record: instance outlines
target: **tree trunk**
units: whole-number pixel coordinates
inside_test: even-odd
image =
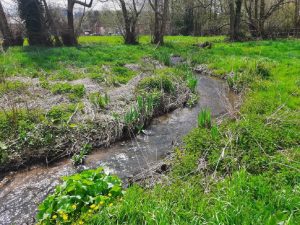
[[[152,43],[155,44],[159,44],[160,42],[160,30],[159,28],[160,20],[159,16],[160,17],[158,10],[158,0],[155,0],[154,5],[154,29]]]
[[[234,40],[239,40],[241,35],[240,29],[241,19],[241,12],[242,4],[242,0],[236,0],[236,9],[235,13],[234,30]]]
[[[21,19],[23,20],[26,28],[28,39],[29,44],[32,45],[38,45],[51,46],[52,44],[51,37],[50,33],[46,24],[46,20],[45,18],[43,4],[42,6],[41,0],[18,0],[18,6]]]
[[[153,44],[163,45],[164,43],[164,36],[166,32],[166,27],[168,18],[169,10],[169,0],[164,0],[161,6],[159,5],[159,1],[157,0],[155,0],[153,5],[152,3],[151,5],[154,12],[155,19],[154,20],[154,29],[152,41]]]
[[[230,18],[230,40],[233,41],[239,41],[241,38],[240,26],[241,20],[241,16],[242,0],[229,0]]]
[[[166,27],[168,18],[169,10],[169,0],[164,0],[163,13],[162,23],[161,26],[160,39],[160,43],[163,44],[164,44],[164,36],[166,33]]]
[[[60,41],[58,30],[52,18],[52,16],[48,7],[48,5],[46,1],[47,0],[42,0],[44,5],[45,10],[49,23],[51,30],[52,30],[55,41],[55,45],[57,46],[61,46],[62,44],[61,39]]]
[[[121,7],[124,21],[125,30],[125,34],[123,34],[125,44],[129,44],[133,45],[138,44],[137,38],[136,27],[137,19],[137,15],[133,16],[133,15],[130,16],[124,0],[120,0]]]
[[[235,31],[234,26],[235,28],[234,24],[235,26],[235,7],[234,0],[229,0],[229,4],[230,16],[230,30],[229,32],[230,40],[233,41],[235,40],[235,33],[234,33]]]
[[[258,25],[258,30],[260,37],[264,38],[265,36],[264,30],[265,18],[265,0],[261,0],[260,9],[260,13]]]
[[[8,23],[3,9],[1,1],[0,2],[0,30],[2,34],[4,39],[3,44],[4,47],[6,47],[10,46],[14,44],[14,40],[13,35],[8,25]]]
[[[300,29],[300,18],[299,20],[300,14],[299,16],[300,12],[300,0],[295,0],[295,12],[294,25],[295,29]],[[300,31],[297,30],[295,31],[299,33]]]
[[[78,44],[77,38],[75,34],[74,21],[74,15],[73,10],[74,12],[74,6],[75,4],[73,0],[68,0],[67,17],[67,25],[68,23],[67,31],[63,33],[63,41],[64,45],[69,46],[74,46]]]

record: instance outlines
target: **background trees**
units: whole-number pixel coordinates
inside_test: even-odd
[[[136,44],[138,43],[137,38],[138,34],[137,31],[137,27],[138,19],[144,7],[145,3],[146,0],[140,0],[142,1],[136,0],[131,0],[126,2],[125,0],[119,0],[120,7],[122,11],[123,19],[123,35],[125,43],[126,44]]]
[[[164,35],[228,35],[231,41],[238,41],[247,38],[258,38],[283,37],[300,34],[300,0],[94,0],[65,0],[65,5],[51,5],[58,2],[53,0],[14,0],[16,6],[19,10],[19,15],[26,29],[26,34],[30,45],[40,45],[73,46],[78,44],[77,39],[78,35],[86,33],[101,34],[123,34],[125,44],[138,44],[138,34],[152,34],[152,43],[164,44]],[[0,8],[0,29],[6,45],[11,45],[14,41],[14,30],[8,22],[1,3]],[[100,2],[116,3],[104,8],[91,9],[85,13],[86,9],[91,8],[96,4],[101,4]],[[80,25],[84,23],[84,29]]]
[[[67,26],[68,24],[67,30],[64,32],[63,37],[63,41],[66,46],[73,46],[78,44],[77,39],[77,34],[75,33],[74,18],[74,7],[76,4],[81,5],[81,6],[90,8],[92,6],[93,2],[93,0],[90,0],[89,3],[80,1],[78,0],[68,0],[67,11]]]
[[[13,45],[14,40],[13,35],[9,27],[3,7],[1,1],[0,2],[0,30],[2,34],[4,39],[4,43],[2,44],[6,47],[7,46]]]
[[[26,28],[28,39],[29,44],[32,45],[45,45],[50,46],[52,45],[51,36],[49,32],[48,27],[46,23],[46,15],[45,15],[43,3],[39,0],[18,0],[18,8],[20,16],[20,17],[24,22]]]
[[[242,0],[229,0],[230,19],[230,30],[229,32],[230,36],[230,40],[235,41],[237,41],[241,39],[242,37],[240,29],[241,19],[242,13],[241,15],[242,5]]]
[[[153,11],[154,15],[153,35],[152,36],[152,43],[157,44],[164,44],[164,36],[166,31],[166,27],[169,13],[169,1],[171,0],[149,0],[149,3]]]

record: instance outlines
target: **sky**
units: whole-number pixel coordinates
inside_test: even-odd
[[[97,0],[94,0],[93,6],[92,8],[96,10],[96,9],[99,10],[104,8],[108,8],[115,9],[115,7],[113,3],[112,2],[108,3],[102,3]],[[16,2],[15,4],[14,0],[0,0],[2,3],[3,7],[7,10],[17,9],[16,8]],[[47,0],[48,4],[52,4],[50,3],[61,5],[62,7],[66,6],[67,2],[67,0]],[[85,0],[81,0],[83,1]],[[88,0],[87,1],[88,3]]]

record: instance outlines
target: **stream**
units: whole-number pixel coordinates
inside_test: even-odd
[[[224,114],[235,104],[236,96],[229,89],[226,82],[211,77],[199,76],[199,80],[197,89],[200,94],[200,98],[198,104],[193,108],[180,108],[166,115],[154,119],[143,134],[137,136],[131,140],[117,143],[106,149],[100,149],[92,153],[87,157],[84,169],[95,168],[102,166],[108,171],[117,175],[124,180],[135,175],[143,170],[149,168],[156,162],[162,159],[169,154],[173,147],[193,128],[197,126],[197,117],[200,110],[204,108],[210,108],[214,118]],[[48,194],[52,192],[55,186],[60,183],[60,176],[70,175],[77,172],[73,166],[70,159],[66,159],[48,167],[42,166],[34,166],[25,170],[10,173],[4,177],[0,183],[0,225],[12,225],[33,224],[35,215],[37,211],[37,206]]]

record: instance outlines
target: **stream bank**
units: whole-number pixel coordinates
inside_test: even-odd
[[[95,168],[102,166],[106,168],[109,172],[116,174],[124,180],[135,175],[143,170],[150,168],[156,162],[164,158],[181,139],[185,135],[196,125],[197,117],[200,110],[204,108],[210,108],[213,116],[217,117],[225,114],[233,108],[235,101],[235,96],[230,91],[227,85],[224,81],[218,80],[211,77],[201,76],[200,75],[197,90],[200,94],[200,98],[198,103],[193,109],[185,108],[180,108],[169,114],[154,119],[144,133],[135,137],[131,140],[114,144],[109,149],[99,149],[88,156],[84,169]],[[69,175],[78,172],[72,165],[71,160],[65,160],[55,164],[48,168],[36,166],[26,170],[10,174],[3,179],[0,185],[0,224],[6,225],[11,224],[30,224],[34,223],[34,217],[36,213],[37,206],[53,189],[59,182],[61,176]]]

